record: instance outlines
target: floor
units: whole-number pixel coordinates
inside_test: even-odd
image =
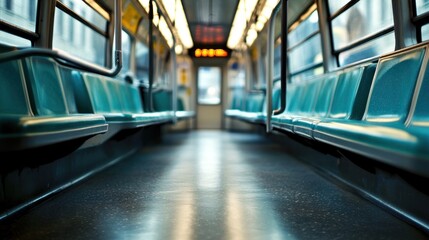
[[[238,133],[222,131],[194,131],[196,132],[168,134],[160,145],[144,147],[135,154],[94,176],[41,203],[23,214],[2,224],[0,236],[6,239],[166,239],[232,239],[236,240],[263,239],[428,239],[421,232],[365,200],[343,189],[319,175],[310,167],[298,161],[287,153],[287,147],[271,142],[263,136],[252,133]]]

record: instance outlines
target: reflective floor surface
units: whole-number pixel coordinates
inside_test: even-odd
[[[6,239],[139,239],[145,240],[160,239],[230,239],[235,240],[264,239],[423,239],[428,238],[419,231],[365,200],[341,188],[319,175],[311,168],[287,154],[287,146],[280,146],[257,134],[214,131],[194,131],[196,132],[168,134],[162,144],[143,148],[135,154],[98,174],[42,203],[2,226],[2,236]]]

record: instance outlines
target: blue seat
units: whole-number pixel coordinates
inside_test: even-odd
[[[246,122],[262,124],[265,123],[266,113],[264,110],[265,104],[265,90],[253,90],[246,93],[244,99],[242,100],[240,105],[235,105],[234,108],[228,109],[225,112],[225,116],[241,120]],[[235,100],[236,103],[239,100]]]
[[[331,75],[319,75],[317,76],[313,76],[309,79],[301,82],[297,84],[288,84],[287,91],[287,107],[285,112],[279,115],[273,116],[272,121],[273,127],[294,133],[294,123],[300,118],[311,115],[317,102],[317,98],[321,87],[325,79]]]
[[[38,57],[34,56],[19,60],[0,63],[0,76],[8,76],[2,79],[3,84],[1,89],[0,106],[0,151],[20,150],[44,146],[75,139],[81,139],[96,135],[107,131],[107,125],[103,116],[94,114],[75,114],[73,110],[69,111],[69,107],[74,103],[68,103],[62,83],[61,76],[58,69],[58,64],[52,59],[44,57]]]
[[[312,138],[312,131],[315,124],[321,118],[325,117],[329,110],[331,103],[333,92],[335,89],[338,77],[338,73],[330,73],[326,74],[318,80],[317,84],[312,84],[311,91],[306,91],[306,98],[312,99],[311,102],[306,103],[306,107],[303,112],[301,112],[299,117],[295,117],[292,121],[293,128],[293,132],[300,135],[305,137]],[[316,93],[315,87],[318,89]]]
[[[313,115],[297,119],[294,123],[294,132],[308,138],[313,138],[313,132],[316,125],[321,121],[327,118],[340,119],[361,119],[366,106],[366,103],[376,64],[372,63],[353,67],[339,71],[337,74],[333,75],[325,80],[319,93],[318,98]]]
[[[177,109],[175,113],[176,116],[178,120],[182,120],[190,118],[195,117],[195,112],[190,110],[186,109],[185,104],[182,98],[179,97],[177,100]]]
[[[112,131],[116,132],[125,129],[144,127],[144,126],[163,123],[172,119],[171,115],[160,113],[148,113],[143,111],[143,106],[141,100],[140,94],[137,88],[120,80],[89,73],[81,73],[80,75],[76,75],[76,81],[83,81],[83,84],[79,84],[80,87],[84,86],[84,89],[75,89],[78,92],[87,90],[92,110],[96,113],[103,114],[107,121]],[[79,100],[82,102],[85,100]]]
[[[266,111],[264,111],[265,107],[266,96],[264,90],[253,90],[247,93],[245,103],[244,110],[240,111],[237,118],[243,121],[251,123],[257,123],[261,124],[265,123]]]
[[[427,46],[417,45],[419,46],[409,48],[381,57],[379,61],[369,95],[368,103],[362,120],[334,119],[327,119],[318,123],[314,131],[314,138],[320,141],[334,145],[381,161],[399,168],[417,173],[429,177],[428,133],[426,125],[427,110],[422,110],[421,104],[426,105],[417,99],[415,93],[421,84],[420,94],[423,94],[421,99],[428,99],[422,89],[427,88],[425,78],[422,85],[422,63],[427,50]],[[417,101],[415,113],[412,119],[413,106]]]

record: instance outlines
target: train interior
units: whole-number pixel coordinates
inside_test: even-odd
[[[0,239],[369,239],[429,239],[429,228],[429,102],[429,0],[423,0],[299,0],[0,0]]]

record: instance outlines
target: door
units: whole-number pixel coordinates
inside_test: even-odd
[[[199,66],[197,72],[197,129],[221,129],[222,125],[222,101],[221,103],[222,96],[221,92],[222,86],[222,67],[203,66]]]

